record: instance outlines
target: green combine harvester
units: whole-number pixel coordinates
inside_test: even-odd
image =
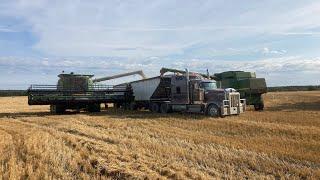
[[[53,113],[64,113],[68,109],[80,111],[81,110],[86,110],[90,112],[99,112],[101,108],[99,104],[114,103],[122,103],[129,102],[133,97],[131,88],[127,86],[118,86],[97,84],[97,83],[117,78],[138,74],[144,78],[146,77],[141,70],[132,72],[109,76],[93,79],[93,75],[80,74],[69,73],[71,74],[63,73],[58,75],[59,79],[57,85],[31,85],[27,91],[28,95],[28,105],[50,105],[50,111]]]
[[[223,88],[233,88],[237,90],[241,93],[241,98],[247,99],[246,100],[247,105],[253,105],[255,109],[255,110],[259,111],[264,109],[264,105],[262,95],[263,94],[267,92],[267,88],[265,79],[263,78],[256,78],[256,74],[255,72],[233,71],[226,71],[228,72],[216,73],[212,76],[210,77],[217,81],[217,83],[218,87]]]

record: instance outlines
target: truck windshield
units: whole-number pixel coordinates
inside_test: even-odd
[[[210,90],[217,89],[216,83],[214,82],[202,82],[200,85],[200,87],[206,90]]]

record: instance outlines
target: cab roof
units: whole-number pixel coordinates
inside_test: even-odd
[[[71,73],[62,73],[57,76],[60,77],[76,77],[74,76],[79,77],[89,77],[90,78],[94,76],[95,75],[89,74],[74,74],[73,72]]]

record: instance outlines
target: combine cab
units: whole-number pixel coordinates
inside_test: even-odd
[[[239,91],[241,95],[241,98],[245,98],[246,100],[247,105],[254,105],[255,110],[262,110],[264,109],[264,105],[262,97],[262,93],[263,94],[267,92],[266,82],[264,78],[256,78],[256,74],[254,72],[234,71],[226,71],[228,72],[217,73],[213,76],[216,81],[217,81],[218,87],[225,88],[229,88],[227,87],[233,88]]]

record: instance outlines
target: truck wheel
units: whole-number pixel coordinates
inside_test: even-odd
[[[160,108],[158,103],[152,103],[151,106],[150,110],[153,112],[158,113],[160,112]]]
[[[219,117],[220,113],[219,109],[216,105],[212,104],[207,108],[207,113],[205,113],[209,116],[214,117]]]
[[[100,109],[100,104],[92,104],[88,105],[88,111],[91,112],[100,112],[101,108]]]
[[[262,103],[258,103],[260,104],[254,104],[255,111],[262,111],[264,108],[264,104]]]
[[[122,106],[118,103],[114,103],[113,107],[114,105],[114,108],[118,109]]]
[[[136,110],[137,110],[137,104],[133,102],[131,102],[129,106],[130,106],[129,109],[133,111]]]
[[[122,108],[125,110],[129,110],[130,108],[130,104],[128,103],[123,103]]]
[[[171,112],[171,108],[169,104],[165,103],[162,103],[160,106],[160,112],[164,114]]]

